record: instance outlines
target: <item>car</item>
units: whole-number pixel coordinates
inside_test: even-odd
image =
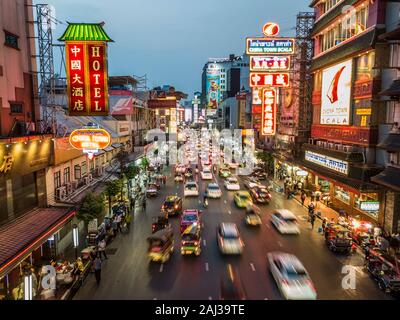
[[[239,273],[233,268],[231,264],[228,264],[225,273],[221,275],[220,286],[220,300],[246,300],[247,295],[242,282],[240,278]]]
[[[151,183],[152,184],[149,184],[146,190],[146,193],[147,197],[156,196],[158,195],[158,189],[156,185]]]
[[[184,180],[184,176],[180,173],[179,173],[175,175],[174,181],[177,182],[183,182]]]
[[[285,209],[279,209],[275,211],[274,211],[271,216],[271,222],[277,229],[280,233],[285,234],[299,234],[300,230],[298,225],[296,216],[289,210]]]
[[[186,178],[192,178],[193,176],[193,169],[191,168],[187,168],[187,169],[184,175],[185,175]]]
[[[160,210],[168,216],[176,215],[181,214],[183,209],[182,206],[182,199],[175,195],[167,196]]]
[[[242,254],[243,250],[244,244],[240,236],[239,231],[235,223],[221,223],[217,228],[217,240],[218,246],[222,254]]]
[[[192,181],[185,183],[184,192],[184,196],[197,196],[199,195],[199,191],[197,183],[193,181]]]
[[[225,178],[229,177],[231,176],[231,172],[229,168],[220,168],[219,171],[219,176]]]
[[[240,186],[237,178],[235,177],[229,177],[225,180],[224,185],[227,190],[240,190]]]
[[[255,188],[250,189],[250,193],[254,202],[261,203],[269,203],[272,198],[272,197],[267,188],[262,188],[259,186],[253,187]]]
[[[266,180],[267,178],[267,174],[264,170],[260,169],[255,169],[252,174],[252,176],[257,178],[259,180]]]
[[[260,211],[261,212],[260,208],[254,205],[253,205],[246,207],[246,212],[245,221],[246,225],[251,226],[259,226],[263,223],[262,222],[260,215]]]
[[[195,256],[199,256],[201,252],[201,236],[200,227],[199,225],[191,224],[190,226],[185,229],[181,235],[181,255],[194,254]]]
[[[181,235],[189,226],[193,225],[196,227],[201,228],[200,213],[202,211],[200,211],[196,209],[188,209],[184,210],[181,216],[180,225],[180,229]]]
[[[186,165],[182,164],[180,164],[176,166],[175,171],[177,173],[183,173],[183,175],[186,171],[186,167],[187,169]]]
[[[210,168],[206,167],[204,168],[203,169],[201,173],[201,178],[204,180],[212,180],[213,178],[213,176]]]
[[[286,299],[293,300],[315,300],[317,297],[317,293],[312,281],[303,265],[297,257],[291,254],[280,252],[268,253],[268,258],[269,270],[282,294]]]
[[[253,204],[252,199],[249,192],[245,191],[239,191],[235,193],[234,197],[234,201],[237,207],[241,208],[245,208],[249,205]]]
[[[209,198],[221,198],[222,194],[222,192],[217,183],[209,183],[206,190],[207,196]]]
[[[259,187],[262,186],[259,181],[259,180],[253,177],[247,177],[249,178],[245,178],[243,182],[244,186],[248,189],[251,189],[255,187]]]

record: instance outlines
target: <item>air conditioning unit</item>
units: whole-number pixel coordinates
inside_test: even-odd
[[[73,191],[75,191],[78,187],[78,181],[73,181],[71,182],[72,190]]]
[[[342,145],[338,144],[335,144],[335,150],[340,151],[342,150]]]
[[[334,148],[334,144],[332,143],[328,143],[328,147],[329,149],[333,149]]]
[[[56,200],[61,201],[65,200],[67,195],[66,188],[65,186],[61,187],[60,187],[56,189],[55,196]]]
[[[343,146],[343,151],[346,152],[351,152],[352,148],[351,146]]]
[[[323,148],[327,148],[328,147],[328,143],[326,141],[322,142],[322,144]]]
[[[68,195],[72,193],[73,192],[73,188],[72,183],[68,183],[64,186],[66,187],[66,191]]]

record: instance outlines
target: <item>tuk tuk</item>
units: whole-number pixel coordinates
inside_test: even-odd
[[[182,237],[181,242],[181,254],[184,255],[189,254],[193,254],[193,253],[197,256],[199,256],[201,252],[201,236],[200,227],[197,225],[193,224],[185,229],[181,236]]]
[[[339,225],[334,225],[328,224],[325,229],[325,239],[329,249],[334,252],[346,253],[350,253],[352,250],[353,241],[349,234],[349,230]]]
[[[173,253],[174,249],[173,231],[171,227],[168,227],[163,229],[156,232],[147,238],[148,243],[149,245],[148,250],[148,254],[150,261],[154,261],[164,263],[169,260],[171,254]]]
[[[153,217],[152,230],[152,232],[153,234],[158,231],[166,228],[170,226],[168,219],[166,216],[156,216],[158,217]]]
[[[370,249],[366,251],[366,258],[365,265],[367,270],[378,284],[378,288],[388,293],[400,294],[400,270],[399,268],[400,258],[391,256],[385,252],[375,249]]]

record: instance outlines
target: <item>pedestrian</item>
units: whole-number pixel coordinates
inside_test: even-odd
[[[314,202],[315,200],[315,192],[313,191],[311,195],[311,202]]]
[[[382,233],[382,231],[379,224],[378,226],[374,227],[374,240],[376,244],[378,242],[378,238]]]
[[[164,174],[163,179],[163,183],[165,187],[167,180],[167,178]]]
[[[315,229],[314,228],[315,219],[315,215],[313,212],[310,217],[311,230]]]
[[[301,194],[301,202],[303,206],[304,206],[304,205],[306,198],[306,192],[305,194],[304,189]]]
[[[315,198],[318,203],[320,201],[321,193],[320,191],[316,191],[315,194]]]
[[[122,219],[122,214],[117,214],[115,218],[117,225],[117,230],[121,232],[122,234],[122,227],[121,229]]]
[[[96,280],[97,284],[99,284],[101,280],[101,265],[102,263],[100,258],[98,257],[96,257],[93,262],[93,266]]]
[[[308,209],[309,215],[314,214],[315,207],[313,202],[311,202],[308,207]]]
[[[322,230],[324,233],[328,222],[328,219],[325,217],[324,216],[322,223]]]
[[[146,199],[144,196],[142,206],[143,207],[143,211],[146,212]]]
[[[108,258],[105,251],[106,247],[106,242],[104,238],[98,243],[98,255],[101,260],[102,256],[103,255],[105,259],[109,259]]]

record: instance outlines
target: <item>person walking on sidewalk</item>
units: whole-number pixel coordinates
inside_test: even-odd
[[[302,190],[301,197],[301,201],[303,207],[306,199],[306,194],[304,190]]]
[[[142,208],[143,208],[143,212],[146,212],[146,204],[147,206],[146,202],[146,199],[147,198],[143,197]]]
[[[106,242],[104,238],[98,243],[98,251],[99,255],[98,255],[101,260],[102,256],[103,255],[105,259],[109,259],[108,258],[105,251],[106,247]]]
[[[129,232],[130,229],[130,225],[132,221],[132,215],[129,213],[128,213],[125,218],[126,227]]]
[[[101,280],[101,265],[102,263],[100,258],[98,257],[96,257],[93,262],[94,271],[97,284],[99,284]]]
[[[310,216],[311,231],[312,230],[314,229],[315,218],[315,214],[313,212]]]
[[[308,206],[308,211],[310,216],[314,214],[315,207],[313,202],[311,202]]]

